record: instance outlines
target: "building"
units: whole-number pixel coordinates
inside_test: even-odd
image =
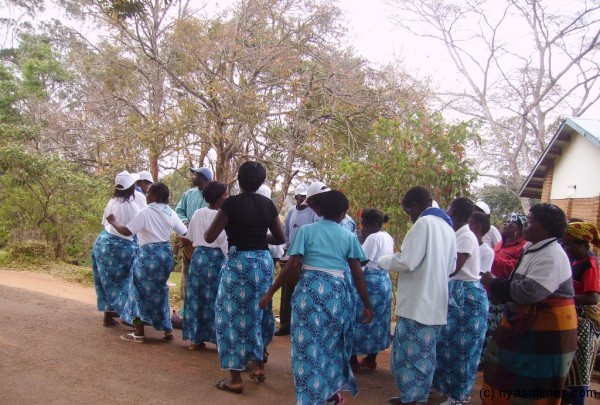
[[[596,224],[600,229],[600,120],[576,118],[566,118],[559,128],[519,191],[519,196],[523,197],[539,199],[543,202],[550,202],[562,208],[566,214],[567,218],[578,218]]]

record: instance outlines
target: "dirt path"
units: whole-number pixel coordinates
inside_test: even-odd
[[[294,403],[294,390],[290,365],[289,337],[276,337],[269,349],[271,354],[267,367],[267,382],[260,384],[247,380],[247,374],[242,375],[246,382],[243,395],[225,393],[214,388],[215,382],[228,375],[219,368],[216,347],[211,345],[204,351],[190,352],[181,337],[181,331],[175,330],[175,341],[168,342],[162,339],[162,334],[147,327],[148,344],[138,345],[120,340],[118,336],[131,330],[126,327],[104,328],[101,323],[101,314],[95,310],[95,293],[93,289],[58,280],[45,274],[5,271],[0,270],[0,308],[4,309],[0,322],[0,397],[3,404],[71,404],[130,403],[163,404],[255,404]],[[389,353],[383,353],[381,357],[381,369],[357,377],[360,389],[359,396],[346,400],[350,404],[382,404],[395,393],[393,379],[389,369]]]
[[[0,307],[4,311],[0,321],[0,401],[5,404],[130,404],[135,403],[158,404],[290,404],[294,404],[294,390],[290,365],[290,346],[288,337],[275,337],[269,348],[271,354],[267,367],[267,381],[263,384],[251,382],[244,373],[245,386],[243,396],[226,393],[213,388],[216,381],[228,375],[219,368],[216,347],[209,344],[207,350],[190,352],[181,337],[181,331],[175,330],[176,339],[170,342],[163,340],[162,334],[147,327],[148,344],[138,345],[120,340],[119,335],[132,330],[124,326],[106,328],[101,325],[101,314],[95,310],[95,293],[93,289],[62,281],[44,274],[0,270]],[[356,375],[360,391],[357,397],[345,396],[347,404],[386,404],[388,398],[396,395],[395,383],[389,368],[389,351],[379,354],[377,370]],[[471,403],[479,404],[480,373]],[[600,393],[600,384],[594,382],[591,388]],[[587,402],[600,403],[600,398]]]

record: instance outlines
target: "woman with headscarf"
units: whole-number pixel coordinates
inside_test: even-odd
[[[571,262],[574,292],[574,297],[578,318],[578,344],[576,353],[566,382],[567,394],[563,396],[563,402],[575,404],[584,404],[590,382],[596,353],[598,349],[600,330],[600,314],[596,305],[599,299],[600,288],[598,264],[594,256],[589,255],[590,244],[600,248],[600,238],[597,227],[591,223],[581,222],[568,223],[566,234],[562,239],[561,243]]]
[[[104,229],[96,239],[92,253],[92,267],[95,287],[97,295],[97,309],[104,312],[103,325],[109,327],[118,324],[112,317],[120,314],[127,299],[131,267],[137,251],[137,242],[133,236],[120,234],[105,218],[112,213],[121,223],[127,223],[136,216],[140,209],[133,199],[135,188],[135,179],[128,171],[123,171],[116,176],[113,196],[105,207],[102,222]]]
[[[487,396],[483,404],[492,403],[497,404],[510,403],[514,399],[501,393],[520,393],[519,400],[545,404],[560,404],[561,398],[556,393],[563,388],[577,347],[577,319],[573,297],[574,293],[569,260],[558,240],[564,236],[567,224],[564,212],[555,205],[545,203],[532,206],[522,233],[528,242],[519,261],[509,279],[498,278],[489,273],[482,274],[482,283],[489,288],[491,299],[505,304],[502,320],[485,353],[483,391]]]
[[[509,216],[502,230],[502,241],[495,246],[493,250],[493,258],[492,262],[491,273],[496,277],[508,279],[513,271],[522,252],[524,246],[527,242],[523,237],[523,228],[526,222],[526,217],[520,213],[513,212]],[[489,302],[488,324],[479,368],[483,367],[485,356],[485,351],[493,334],[497,328],[501,320],[504,307],[504,304]]]

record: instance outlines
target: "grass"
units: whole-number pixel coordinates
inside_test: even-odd
[[[4,270],[17,271],[27,271],[48,274],[62,280],[79,284],[89,287],[93,287],[94,283],[92,271],[90,267],[84,267],[56,261],[42,261],[38,259],[34,262],[23,260],[12,260],[10,254],[7,250],[0,250],[0,268]],[[180,310],[183,306],[180,295],[181,273],[177,271],[172,271],[168,280],[176,285],[169,288],[169,295],[171,307],[175,310]],[[273,309],[275,316],[279,315],[280,299],[280,290],[275,293],[273,300]]]

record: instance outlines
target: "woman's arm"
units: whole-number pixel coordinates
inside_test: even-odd
[[[273,221],[269,228],[271,234],[267,236],[267,241],[269,244],[276,245],[284,244],[286,242],[286,238],[283,229],[282,225],[278,216],[276,216]]]
[[[457,274],[462,268],[465,263],[469,257],[469,254],[465,253],[457,253],[457,255],[456,268],[454,272],[449,275],[449,279],[450,278]]]
[[[259,301],[259,306],[263,309],[265,309],[268,303],[271,301],[274,294],[283,284],[293,279],[297,279],[299,275],[302,263],[302,255],[294,255],[289,257],[289,259],[277,278],[276,279],[271,287]]]
[[[123,225],[118,222],[117,221],[114,215],[115,214],[109,214],[106,218],[106,219],[113,227],[115,229],[122,235],[125,236],[130,236],[133,234],[127,227]]]
[[[348,259],[348,264],[349,264],[353,279],[356,288],[362,301],[364,306],[362,322],[365,323],[370,323],[373,318],[373,312],[371,306],[367,287],[363,272],[358,259]]]
[[[226,214],[220,209],[219,209],[214,219],[205,232],[204,238],[207,243],[211,243],[215,241],[219,235],[225,228],[228,222],[228,218]]]
[[[582,294],[576,295],[574,297],[574,301],[576,305],[595,305],[597,304],[599,300],[599,296],[600,296],[598,292],[591,291]]]

